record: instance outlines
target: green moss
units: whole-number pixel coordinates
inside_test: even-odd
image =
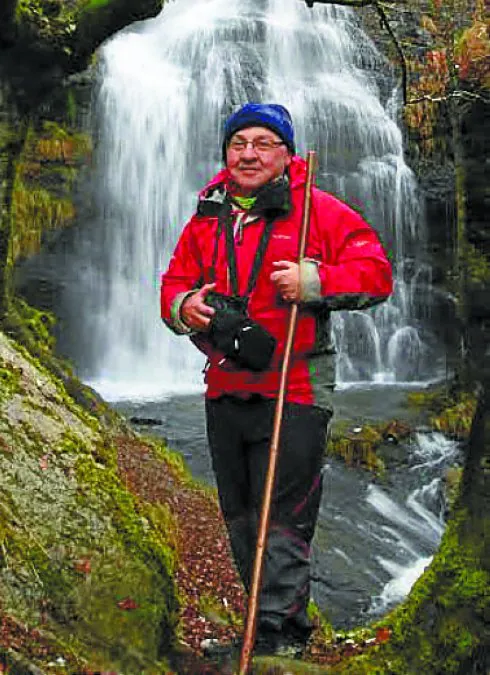
[[[17,393],[21,390],[20,383],[20,375],[19,371],[4,363],[0,357],[0,403],[5,400],[11,398],[13,394]]]
[[[43,234],[51,230],[63,228],[71,224],[75,216],[75,209],[70,199],[60,199],[53,196],[47,189],[30,189],[20,181],[16,181],[13,194],[13,214],[15,225],[11,242],[11,256],[14,261],[23,256],[30,256],[40,251]]]
[[[16,340],[15,349],[31,364],[55,385],[58,401],[63,403],[67,408],[89,427],[98,433],[102,433],[101,422],[105,425],[111,424],[114,429],[125,428],[124,422],[100,397],[97,393],[85,385],[71,373],[71,364],[51,354],[52,336],[44,332],[52,322],[49,314],[33,308],[23,301],[15,298],[11,304],[7,316],[4,321],[4,327],[7,333]]]
[[[18,28],[23,36],[35,35],[59,44],[61,52],[68,53],[70,40],[76,29],[76,1],[69,0],[64,2],[58,2],[54,0],[17,0],[15,17]]]
[[[63,382],[57,378],[23,347],[16,345],[18,356],[11,357],[14,362],[25,359],[28,363],[17,371],[5,362],[5,380],[14,391],[17,377],[27,378],[22,405],[29,415],[10,429],[0,409],[0,451],[6,437],[15,452],[8,449],[0,453],[0,594],[3,606],[31,626],[41,625],[56,635],[65,650],[87,660],[95,670],[150,673],[166,672],[164,663],[157,665],[175,638],[178,628],[178,595],[172,576],[177,564],[173,517],[166,506],[142,503],[129,492],[118,476],[117,451],[113,438],[117,425],[106,432],[96,417],[79,408],[64,389]],[[30,308],[22,305],[22,313],[29,315]],[[13,349],[15,345],[6,342],[2,347]],[[73,414],[81,421],[74,424]]]
[[[29,305],[20,298],[16,298],[14,302],[16,309],[22,317],[24,326],[29,332],[34,341],[48,351],[52,350],[54,346],[54,338],[52,331],[56,321],[54,314],[44,310],[40,310]]]
[[[177,553],[179,530],[177,520],[167,505],[160,503],[152,504],[151,503],[142,505],[142,510],[147,520],[153,527],[167,547],[168,551],[169,569],[173,574],[177,566]]]
[[[431,412],[429,422],[434,429],[457,438],[466,438],[470,431],[476,408],[476,397],[474,393],[462,391],[450,393],[447,389],[439,389],[435,391],[410,393],[407,398],[409,405],[420,408],[424,408]]]
[[[407,398],[407,403],[411,406],[417,408],[424,408],[433,413],[440,412],[451,404],[453,400],[446,388],[439,388],[441,389],[422,391],[417,391],[408,393]]]
[[[72,90],[68,90],[66,98],[66,113],[68,121],[71,126],[75,126],[77,121],[77,104],[75,96]]]
[[[107,5],[110,4],[111,0],[88,0],[85,6],[85,9],[89,11],[94,9],[98,9]]]
[[[87,163],[91,152],[91,141],[87,135],[72,131],[51,120],[45,120],[37,126],[30,125],[23,151],[16,165],[16,172],[12,196],[12,214],[14,225],[10,245],[10,256],[13,262],[20,258],[39,253],[45,234],[51,231],[70,226],[73,222],[76,214],[73,202],[73,189],[80,167]]]
[[[58,161],[67,164],[82,160],[83,161],[89,157],[92,150],[92,143],[90,137],[86,134],[74,131],[67,128],[52,120],[44,120],[42,124],[41,129],[32,140],[33,142],[32,150],[35,158],[41,161]],[[68,91],[67,95],[69,104],[74,113],[75,100],[73,92]]]
[[[469,242],[466,242],[462,258],[462,262],[466,267],[469,282],[480,287],[490,281],[490,264],[484,253]]]
[[[462,467],[453,466],[447,469],[444,475],[444,480],[446,499],[450,509],[452,509],[459,495],[463,472]]]
[[[385,469],[383,461],[376,454],[376,448],[383,442],[383,432],[381,426],[371,425],[363,425],[362,427],[348,422],[334,424],[330,438],[327,445],[327,455],[339,457],[345,461],[348,466],[359,466],[375,473],[383,474]]]
[[[139,513],[140,507],[137,503],[134,496],[125,489],[116,473],[108,468],[102,471],[91,455],[78,455],[75,464],[76,475],[80,484],[86,486],[83,490],[95,494],[106,503],[110,511],[113,524],[121,535],[127,547],[139,555],[149,563],[154,564],[170,586],[168,570],[172,568],[174,560],[173,553],[165,544],[154,530],[145,531],[147,520]]]
[[[434,428],[439,431],[457,438],[467,438],[470,432],[476,408],[476,398],[474,394],[462,392],[452,404],[437,415],[433,416],[430,421]]]
[[[211,594],[204,594],[199,597],[198,606],[199,613],[207,619],[215,624],[220,626],[233,628],[240,633],[243,629],[243,616],[231,610],[228,606],[224,605],[222,599],[218,598]]]

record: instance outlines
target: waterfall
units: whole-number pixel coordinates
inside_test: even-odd
[[[338,6],[315,6],[312,10],[298,0],[181,0],[167,3],[159,17],[130,27],[110,40],[100,52],[100,73],[95,116],[97,126],[96,181],[97,226],[89,246],[79,283],[86,289],[87,305],[76,309],[87,316],[80,336],[94,347],[82,366],[89,380],[108,398],[160,395],[169,392],[192,390],[201,387],[203,359],[186,338],[174,337],[159,319],[159,281],[184,223],[194,211],[198,189],[221,167],[220,132],[224,118],[245,101],[272,101],[284,104],[293,113],[299,154],[315,148],[319,157],[318,185],[340,197],[359,211],[376,228],[394,264],[396,276],[395,292],[389,302],[365,312],[335,313],[333,337],[339,354],[337,379],[340,383],[425,381],[438,376],[441,368],[441,351],[429,328],[430,281],[422,255],[425,237],[424,220],[413,175],[404,162],[401,130],[397,125],[398,93],[390,67],[361,29],[354,11]]]

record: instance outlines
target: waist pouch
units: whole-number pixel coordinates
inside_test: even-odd
[[[207,337],[212,345],[242,368],[254,371],[263,371],[270,365],[276,344],[276,339],[264,328],[247,315],[247,299],[237,296],[230,296],[215,292],[210,292],[206,295],[205,302],[216,310],[211,320]]]

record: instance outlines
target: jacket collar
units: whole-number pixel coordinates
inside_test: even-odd
[[[286,215],[290,208],[290,190],[294,189],[303,185],[306,179],[306,163],[300,156],[294,156],[289,167],[288,175],[278,180],[263,186],[257,191],[257,200],[251,210],[249,215],[269,217],[274,219]],[[197,211],[198,215],[211,216],[225,215],[233,210],[227,187],[230,183],[230,173],[225,167],[200,191]]]

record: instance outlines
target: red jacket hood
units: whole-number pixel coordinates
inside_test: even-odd
[[[289,175],[291,190],[304,185],[306,180],[307,168],[306,161],[301,157],[295,154],[292,158],[289,168]],[[207,193],[209,189],[218,185],[223,184],[227,185],[230,180],[230,174],[227,168],[224,168],[210,180],[200,192],[199,196],[203,196]]]

